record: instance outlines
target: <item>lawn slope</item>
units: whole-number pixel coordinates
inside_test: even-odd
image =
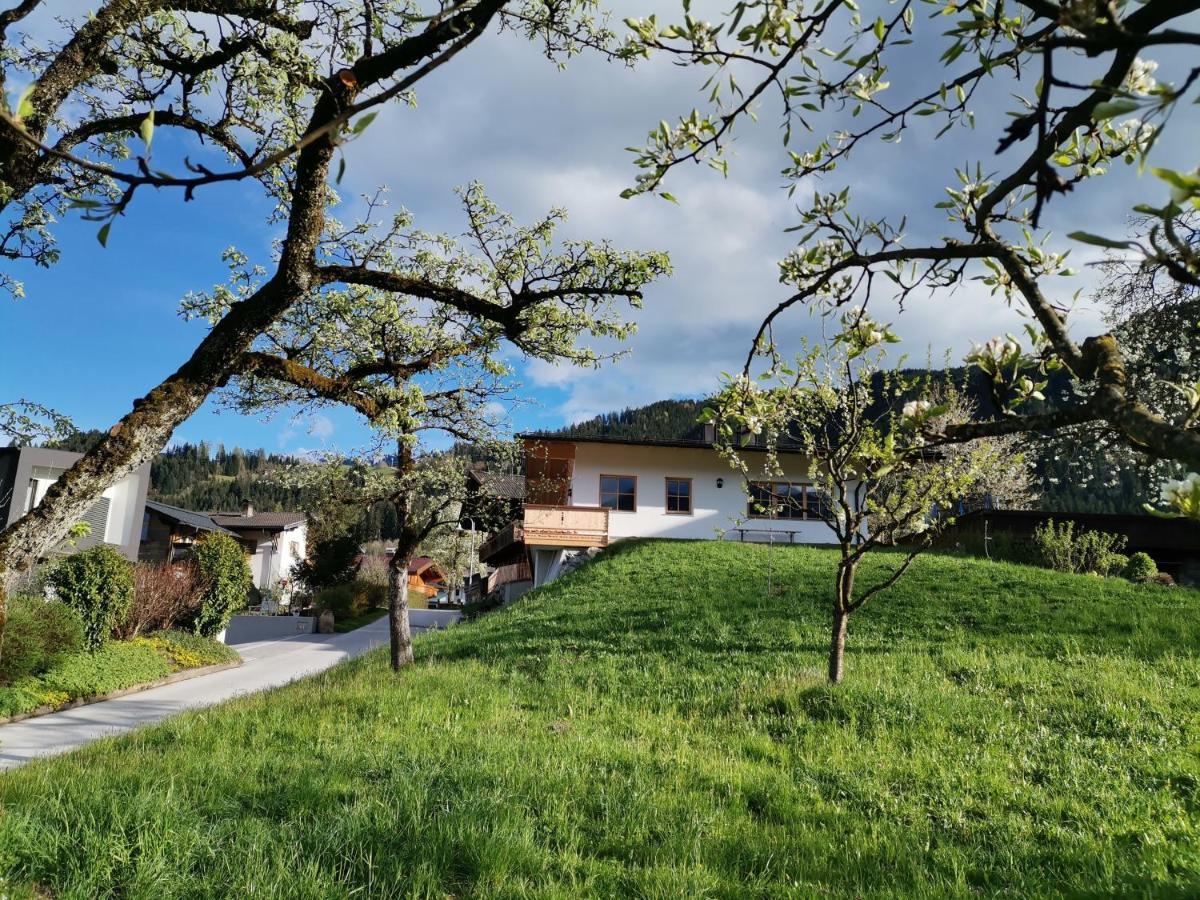
[[[825,550],[699,542],[644,542],[619,545],[585,568],[480,622],[418,639],[416,666],[393,678],[379,652],[289,687],[170,720],[164,725],[0,777],[0,871],[13,887],[58,896],[485,897],[954,897],[966,895],[1193,896],[1200,892],[1200,674],[1197,593],[1057,574],[1026,567],[939,556],[922,557],[898,588],[851,621],[847,681],[835,690],[822,684],[833,554]]]

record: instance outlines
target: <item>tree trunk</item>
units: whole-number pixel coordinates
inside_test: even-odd
[[[421,539],[412,529],[406,479],[410,475],[414,463],[412,450],[404,434],[400,434],[397,439],[396,473],[400,488],[393,501],[397,517],[398,537],[396,549],[389,563],[389,613],[390,657],[393,671],[397,672],[413,662],[412,641],[408,602],[408,571],[411,559]]]
[[[389,565],[389,610],[388,615],[390,643],[390,657],[392,669],[397,672],[413,662],[412,639],[407,595],[408,589],[408,570],[411,552],[402,552],[399,546]]]
[[[843,559],[838,568],[828,664],[828,681],[832,684],[840,683],[844,673],[844,654],[853,593],[856,563]]]
[[[835,610],[833,621],[831,641],[828,663],[828,681],[832,684],[840,683],[843,677],[844,667],[844,654],[849,618],[849,613]]]

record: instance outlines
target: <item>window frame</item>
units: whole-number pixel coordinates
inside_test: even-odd
[[[767,481],[747,480],[747,518],[755,520],[788,521],[804,521],[823,522],[827,520],[818,513],[822,502],[819,489],[813,483],[804,481],[777,480]],[[772,498],[778,497],[775,486],[801,487],[798,506],[789,505],[787,509],[793,509],[799,514],[781,516],[776,512],[767,511],[761,512],[755,509],[756,502],[752,492],[756,486],[769,488]],[[814,491],[818,512],[813,515],[810,503],[810,491]]]
[[[682,476],[664,476],[664,514],[679,516],[692,516],[694,512],[694,499],[693,478]],[[688,507],[686,511],[670,509],[670,482],[680,482],[688,484],[687,495],[687,503]]]
[[[612,513],[636,513],[638,509],[638,475],[632,474],[599,473],[598,478],[598,505]],[[604,478],[617,479],[618,484],[616,494],[618,507],[606,507],[603,501],[604,492],[603,483]],[[620,479],[633,479],[633,508],[627,510],[619,508],[620,496],[625,496],[620,489]]]

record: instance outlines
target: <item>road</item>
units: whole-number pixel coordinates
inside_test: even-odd
[[[17,767],[37,757],[60,754],[101,738],[119,734],[160,721],[181,711],[209,706],[231,698],[272,688],[323,670],[388,642],[386,617],[347,634],[298,636],[285,639],[236,645],[245,662],[241,666],[113,699],[0,726],[0,770]],[[425,629],[413,628],[415,634]]]

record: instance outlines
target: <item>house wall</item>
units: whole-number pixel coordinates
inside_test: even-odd
[[[576,449],[569,504],[579,506],[599,506],[599,475],[637,475],[636,512],[609,511],[609,540],[629,537],[716,539],[726,535],[729,529],[740,526],[758,533],[748,539],[763,539],[766,531],[793,532],[796,543],[833,543],[836,537],[826,524],[818,520],[792,520],[746,519],[748,500],[743,480],[713,449],[579,443]],[[693,510],[691,516],[666,513],[666,477],[692,478]],[[806,482],[807,461],[802,458],[782,456],[785,475],[760,480]],[[717,488],[717,478],[723,479],[723,487]],[[727,539],[737,539],[737,534],[730,534]]]
[[[249,560],[255,588],[263,589],[276,585],[282,578],[288,578],[295,565],[305,558],[306,534],[306,524],[302,523],[281,533],[263,530],[235,529],[240,537],[255,548]],[[273,542],[272,538],[277,535],[279,541]]]
[[[0,467],[0,504],[5,509],[0,524],[10,525],[22,516],[30,506],[39,503],[55,480],[80,458],[82,454],[41,448],[8,449],[4,451],[4,463]],[[103,530],[97,529],[73,545],[61,545],[58,552],[69,552],[104,542],[118,547],[127,558],[136,561],[149,478],[150,463],[146,464],[105,491],[101,502],[107,505]]]
[[[139,544],[138,561],[154,564],[163,564],[169,562],[171,558],[173,525],[158,513],[148,508],[145,513],[146,525],[144,531],[145,537]]]

